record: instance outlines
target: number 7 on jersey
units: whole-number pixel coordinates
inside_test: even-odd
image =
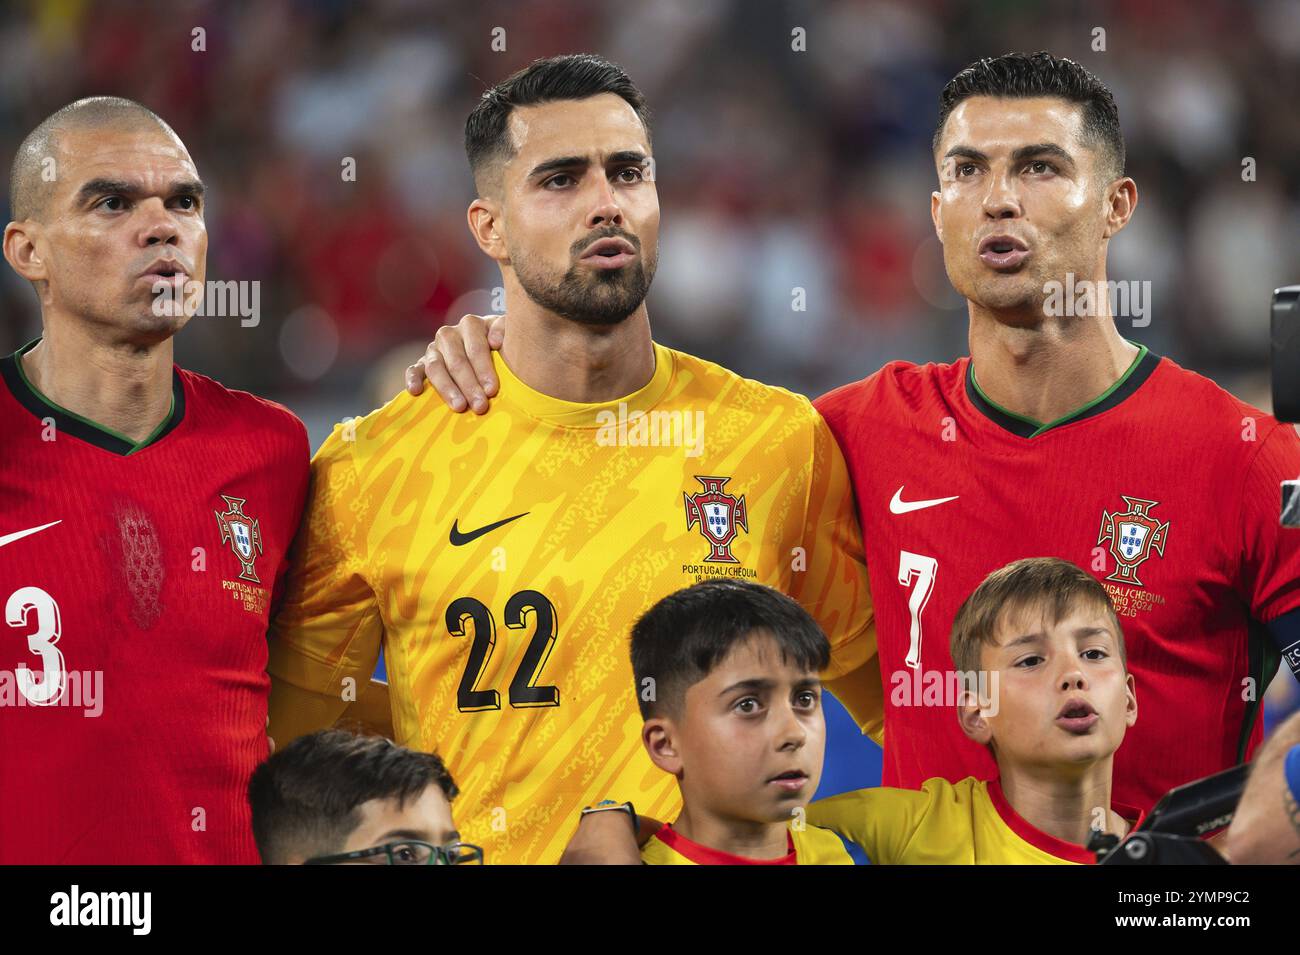
[[[937,572],[937,559],[905,551],[900,551],[899,578],[900,585],[913,588],[908,601],[910,616],[910,639],[909,648],[905,661],[906,665],[914,669],[920,669],[920,654],[922,637],[921,615],[930,597]]]

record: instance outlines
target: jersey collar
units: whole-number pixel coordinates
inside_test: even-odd
[[[671,849],[694,863],[704,865],[788,865],[797,864],[796,853],[791,834],[787,828],[788,855],[774,859],[760,860],[731,854],[702,845],[687,838],[672,828],[670,824],[665,824],[654,836]]]
[[[626,421],[628,415],[649,410],[661,400],[671,384],[674,371],[673,352],[654,342],[655,369],[649,382],[631,394],[608,402],[592,403],[573,402],[550,396],[531,388],[518,378],[496,351],[492,352],[494,366],[501,382],[500,397],[531,416],[560,426],[595,429]]]
[[[1108,389],[1096,398],[1064,416],[1045,424],[1010,411],[995,403],[982,391],[975,378],[973,360],[968,360],[965,379],[966,394],[977,410],[1002,428],[1022,438],[1034,438],[1060,426],[1096,416],[1117,406],[1134,393],[1147,379],[1159,364],[1160,358],[1144,345],[1139,345],[1139,353],[1124,374]]]
[[[168,415],[150,435],[137,442],[113,430],[65,409],[48,399],[33,386],[24,372],[20,358],[35,347],[42,340],[38,338],[0,360],[0,375],[14,398],[39,419],[52,419],[58,432],[71,435],[109,452],[123,456],[128,456],[159,441],[179,425],[185,414],[185,399],[183,383],[178,372],[173,368],[172,381],[172,404]]]
[[[1002,821],[1020,838],[1034,847],[1064,860],[1084,864],[1096,864],[1096,855],[1082,846],[1062,840],[1042,831],[1020,816],[1007,800],[998,780],[988,781],[987,790],[990,800]],[[1144,812],[1112,801],[1111,809],[1130,824],[1129,833],[1135,831],[1146,817]]]

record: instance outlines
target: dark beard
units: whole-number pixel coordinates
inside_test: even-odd
[[[644,300],[654,274],[655,263],[651,260],[647,274],[644,258],[640,254],[632,264],[616,270],[598,270],[574,264],[558,282],[549,282],[528,268],[516,268],[516,276],[526,294],[539,306],[567,320],[590,326],[611,326],[619,324],[635,312]],[[636,247],[640,253],[640,243],[630,239]],[[580,245],[584,248],[593,240],[586,240]]]

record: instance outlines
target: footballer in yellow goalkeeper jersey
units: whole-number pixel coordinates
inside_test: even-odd
[[[271,735],[280,743],[333,722],[384,651],[396,741],[440,755],[461,786],[456,815],[465,840],[483,847],[487,863],[557,862],[582,807],[614,791],[659,818],[673,817],[680,801],[672,778],[654,767],[643,750],[627,642],[631,622],[656,599],[701,579],[724,578],[761,582],[798,598],[831,637],[828,673],[861,685],[850,706],[861,724],[879,723],[881,690],[863,549],[845,465],[830,431],[806,399],[653,343],[644,299],[657,259],[658,210],[642,96],[617,66],[585,54],[540,61],[486,93],[466,124],[466,144],[480,195],[468,209],[471,233],[500,267],[512,326],[496,364],[501,394],[485,416],[460,416],[432,397],[402,394],[377,411],[337,428],[314,457],[310,495],[285,596],[271,633]]]

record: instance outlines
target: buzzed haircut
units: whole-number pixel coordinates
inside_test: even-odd
[[[1078,609],[1093,609],[1102,613],[1113,627],[1120,661],[1126,668],[1126,653],[1123,632],[1109,595],[1102,583],[1073,563],[1061,559],[1040,557],[1015,561],[989,574],[962,604],[955,617],[950,637],[951,655],[956,671],[973,674],[979,670],[982,647],[996,645],[999,628],[1014,614],[1040,608],[1053,626]]]
[[[132,127],[144,123],[155,123],[170,135],[176,135],[171,127],[149,108],[133,100],[112,96],[98,96],[80,99],[61,108],[49,116],[27,135],[17,150],[11,169],[10,180],[10,201],[12,220],[42,219],[53,186],[43,175],[47,159],[54,156],[59,134],[68,130],[104,126]]]
[[[407,749],[382,737],[358,735],[334,728],[300,737],[274,753],[254,771],[248,789],[254,839],[264,864],[283,864],[297,857],[305,859],[339,852],[361,821],[360,806],[371,800],[397,799],[400,805],[419,799],[429,786],[437,785],[451,802],[459,791],[439,756]]]
[[[1096,76],[1075,62],[1040,51],[1031,54],[1009,53],[998,57],[981,59],[969,65],[955,75],[941,91],[939,116],[932,142],[932,151],[937,153],[947,117],[963,100],[976,96],[1015,98],[1057,97],[1082,107],[1081,137],[1087,146],[1102,149],[1105,169],[1110,180],[1124,176],[1126,151],[1117,108],[1111,92]]]
[[[579,100],[606,93],[618,95],[633,108],[650,138],[649,110],[643,95],[622,69],[604,58],[593,54],[571,54],[540,59],[484,92],[467,119],[465,129],[465,147],[470,166],[481,194],[485,189],[485,172],[514,156],[514,145],[510,138],[509,118],[515,108],[565,100]]]
[[[702,680],[736,647],[755,637],[766,636],[775,641],[784,663],[792,662],[804,670],[819,672],[829,667],[831,652],[829,640],[813,618],[793,599],[769,587],[742,581],[717,579],[704,581],[664,597],[637,620],[631,634],[631,658],[639,707],[643,718],[682,712],[687,689]]]

